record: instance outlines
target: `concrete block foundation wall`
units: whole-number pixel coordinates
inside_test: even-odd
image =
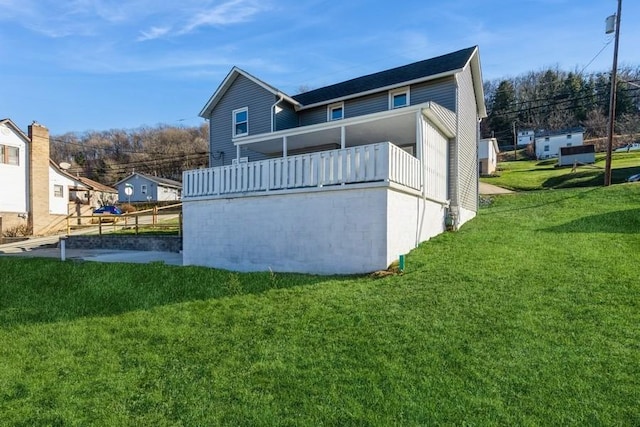
[[[182,238],[178,236],[116,236],[105,235],[101,236],[67,236],[66,247],[70,249],[106,249],[129,250],[151,251],[172,252],[179,252],[182,248]]]
[[[407,253],[419,243],[444,230],[444,209],[439,205],[385,186],[357,188],[275,194],[227,199],[214,199],[184,202],[184,242],[183,259],[185,265],[199,265],[239,271],[260,271],[299,272],[317,274],[359,274],[384,269],[401,254]]]

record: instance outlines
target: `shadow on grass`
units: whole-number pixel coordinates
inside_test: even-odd
[[[557,233],[622,233],[627,234],[640,233],[640,209],[625,210],[582,217],[568,222],[564,224],[543,229],[542,231]]]
[[[237,273],[200,267],[180,267],[168,266],[161,263],[137,264],[83,262],[0,257],[0,328],[29,324],[68,321],[80,318],[117,315],[138,310],[146,310],[170,304],[263,293],[271,290],[313,285],[333,280],[339,280],[349,276],[316,276],[297,274],[264,272],[256,273]]]
[[[565,174],[548,178],[542,184],[542,188],[557,188],[594,187],[603,185],[604,181],[604,170],[598,169],[584,171],[583,170],[572,173],[569,171]],[[612,169],[611,180],[612,184],[624,183],[629,176],[640,172],[640,166],[638,167],[632,167]]]
[[[513,207],[509,207],[505,209],[495,208],[490,211],[484,211],[483,214],[486,215],[499,214],[499,213],[533,209],[556,204],[559,202],[577,198],[583,198],[593,191],[597,191],[599,188],[595,188],[585,189],[584,191],[572,192],[568,192],[560,191],[553,194],[559,197],[553,197],[543,203],[536,203],[524,206],[520,205]],[[491,205],[491,200],[488,200],[487,206]],[[548,189],[540,191],[547,193]],[[530,194],[534,194],[535,192],[531,190]],[[498,195],[499,198],[504,195]]]

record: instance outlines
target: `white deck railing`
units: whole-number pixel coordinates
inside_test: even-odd
[[[388,142],[341,149],[225,166],[185,171],[183,175],[183,199],[211,196],[224,196],[240,193],[262,192],[310,187],[320,187],[331,185],[372,182],[394,182],[416,190],[421,190],[420,161],[400,148]]]

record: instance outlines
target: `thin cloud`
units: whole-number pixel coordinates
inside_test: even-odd
[[[222,26],[246,22],[252,17],[264,9],[259,6],[257,2],[250,0],[230,0],[210,10],[200,12],[195,15],[180,32],[180,34],[190,33],[200,27],[205,26]]]
[[[147,31],[140,31],[141,35],[137,39],[137,41],[146,41],[156,39],[162,37],[166,35],[170,32],[171,28],[169,27],[153,27]]]

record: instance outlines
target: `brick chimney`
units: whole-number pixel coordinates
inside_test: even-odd
[[[28,128],[28,136],[30,140],[29,151],[29,224],[32,228],[34,235],[38,235],[50,222],[49,196],[49,155],[50,151],[49,144],[49,130],[45,127],[34,121]]]

